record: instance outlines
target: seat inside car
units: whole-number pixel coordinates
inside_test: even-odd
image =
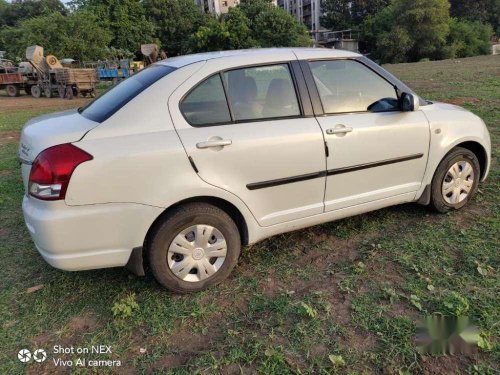
[[[258,91],[256,82],[254,78],[249,76],[237,76],[237,79],[232,80],[230,86],[234,87],[230,91],[232,100],[234,113],[237,120],[260,118],[261,116],[261,107],[257,102],[257,97]]]
[[[266,99],[263,110],[263,117],[281,117],[297,115],[298,108],[294,89],[289,80],[279,78],[275,78],[270,82],[266,97]]]

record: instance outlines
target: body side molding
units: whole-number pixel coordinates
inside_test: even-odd
[[[282,178],[278,179],[246,184],[247,189],[254,190],[266,188],[291,183],[299,182],[317,178],[363,170],[364,169],[377,167],[391,164],[408,161],[421,158],[424,154],[420,153],[418,154],[410,155],[402,157],[394,158],[380,161],[361,164],[348,167],[333,169],[326,171],[315,172],[296,176]]]

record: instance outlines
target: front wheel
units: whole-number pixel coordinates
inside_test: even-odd
[[[149,242],[148,255],[149,263],[153,274],[158,282],[165,287],[177,293],[184,293],[198,291],[221,282],[228,276],[236,264],[240,253],[241,243],[239,232],[234,222],[228,214],[215,206],[203,203],[189,203],[176,209],[154,228]]]
[[[442,160],[437,169],[433,178],[431,189],[431,207],[438,212],[445,213],[453,209],[459,209],[466,205],[468,201],[470,201],[477,191],[480,177],[480,169],[479,162],[475,154],[469,150],[461,147],[456,147]]]

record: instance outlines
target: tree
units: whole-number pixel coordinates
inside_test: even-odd
[[[248,20],[248,27],[252,30],[253,38],[256,42],[256,46],[265,47],[307,46],[311,44],[311,39],[304,25],[300,24],[294,17],[287,13],[284,9],[274,6],[270,0],[242,0],[238,7]]]
[[[358,27],[366,18],[379,12],[391,2],[391,0],[323,0],[321,4],[323,15],[321,19],[322,26],[332,30],[338,30]]]
[[[351,3],[351,11],[353,23],[354,26],[358,26],[368,17],[377,13],[390,4],[391,0],[353,0]]]
[[[208,16],[206,24],[202,25],[198,29],[190,38],[190,48],[194,51],[199,52],[216,51],[230,49],[230,33],[225,22],[219,20],[214,17]]]
[[[362,27],[362,36],[374,58],[386,62],[418,61],[423,58],[433,58],[438,57],[447,41],[450,20],[449,13],[449,4],[447,0],[396,0],[374,16],[368,17]]]
[[[10,4],[3,0],[0,3],[0,26],[14,26],[24,20],[56,12],[62,14],[67,14],[66,9],[60,0],[13,0]]]
[[[450,23],[450,32],[448,36],[448,44],[444,49],[443,58],[467,57],[490,53],[490,45],[489,41],[493,30],[489,24],[483,24],[477,21],[461,21],[455,18],[453,18]]]
[[[45,54],[53,54],[60,58],[73,58],[80,61],[97,59],[105,57],[106,48],[112,37],[109,31],[100,27],[94,14],[83,11],[79,11],[65,16],[59,13],[53,13],[22,21],[16,28],[8,27],[3,29],[0,35],[8,48],[9,56],[16,60],[25,60],[25,51],[27,46],[38,44],[44,47]]]
[[[500,21],[500,0],[450,0],[451,7],[450,12],[452,17],[456,17],[460,20],[474,21],[478,21],[482,23],[490,23],[494,29],[499,33]]]
[[[250,22],[250,27],[255,30],[254,28],[256,19],[262,12],[266,12],[274,7],[271,0],[241,0],[241,1],[238,7],[243,12]]]
[[[192,48],[192,42],[189,37],[194,34],[201,26],[206,25],[207,19],[193,0],[144,0],[144,7],[148,20],[155,25],[155,34],[161,42],[162,48],[167,52],[168,56],[174,56],[188,53]]]
[[[140,44],[156,42],[154,35],[155,28],[153,23],[147,20],[145,10],[141,0],[76,0],[71,3],[72,8],[77,12],[82,10],[93,14],[101,27],[110,30],[113,36],[110,45],[116,48],[136,52],[140,50]]]
[[[238,7],[230,8],[228,13],[222,17],[222,21],[226,23],[230,35],[229,37],[230,41],[228,49],[234,49],[249,48],[257,46],[257,43],[254,38],[250,20],[239,6]]]
[[[395,20],[395,24],[405,29],[410,37],[412,46],[409,50],[408,55],[410,61],[417,61],[422,58],[428,58],[433,57],[446,42],[446,38],[448,34],[450,18],[449,13],[450,3],[446,0],[398,0],[394,2]]]
[[[217,18],[209,15],[207,15],[206,23],[199,28],[190,38],[191,50],[198,52],[239,49],[246,48],[250,48],[258,46],[257,41],[253,39],[253,32],[250,26],[250,21],[239,7],[229,8],[228,13]]]
[[[266,11],[262,12],[255,18],[254,23],[255,27],[254,31],[257,42],[260,47],[281,47],[304,46],[310,46],[312,43],[305,26],[297,22],[294,18],[281,8],[273,7]]]
[[[322,9],[323,15],[321,19],[321,24],[325,27],[332,30],[338,30],[347,29],[353,26],[353,17],[351,13],[351,8],[352,0],[324,0],[322,3]]]
[[[223,15],[218,18],[208,15],[204,24],[190,37],[191,52],[203,51],[222,50],[257,47],[302,46],[311,45],[311,40],[304,26],[282,9],[274,6],[267,0],[251,1],[243,1],[240,6],[230,9],[227,15]]]

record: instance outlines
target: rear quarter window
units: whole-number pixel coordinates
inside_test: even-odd
[[[163,65],[152,65],[147,68],[121,82],[107,91],[84,107],[79,109],[80,114],[89,119],[101,123],[110,117],[126,104],[147,88],[160,79],[173,72],[177,68]]]

